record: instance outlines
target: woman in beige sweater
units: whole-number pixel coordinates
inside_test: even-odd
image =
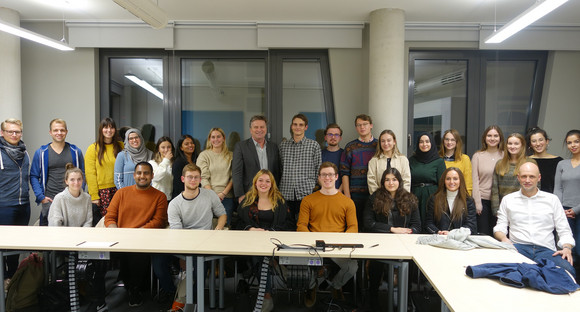
[[[201,181],[202,187],[212,190],[217,194],[226,210],[227,216],[227,225],[229,226],[231,221],[234,203],[232,190],[233,186],[232,177],[232,152],[228,150],[224,131],[220,128],[212,128],[209,133],[207,139],[206,148],[198,157],[196,162],[197,166],[201,168]]]

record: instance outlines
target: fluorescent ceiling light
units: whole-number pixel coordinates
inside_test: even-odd
[[[143,88],[159,98],[159,99],[163,100],[163,94],[157,89],[151,85],[147,82],[141,79],[134,75],[130,74],[126,74],[125,77]]]
[[[490,36],[485,41],[486,44],[493,43],[500,43],[521,30],[568,1],[569,0],[538,0],[535,4],[519,15]]]
[[[12,24],[0,19],[0,30],[20,37],[26,39],[54,48],[64,51],[73,51],[74,49],[63,42],[59,41],[53,39],[36,33],[31,31]]]

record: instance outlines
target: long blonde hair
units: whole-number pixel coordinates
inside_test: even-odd
[[[506,144],[504,144],[504,151],[503,149],[504,154],[502,159],[498,161],[495,168],[495,172],[499,175],[503,176],[509,171],[510,165],[510,159],[511,157],[507,147],[507,142],[511,137],[515,137],[521,142],[521,146],[520,150],[516,156],[517,158],[513,175],[516,176],[519,171],[519,167],[527,160],[525,155],[526,151],[526,141],[523,135],[516,133],[511,133],[506,139]]]
[[[210,130],[207,137],[206,146],[206,150],[211,150],[213,147],[210,140],[212,132],[216,131],[220,133],[222,136],[224,140],[222,145],[222,149],[221,153],[224,158],[228,161],[231,160],[232,156],[227,146],[225,133],[222,128],[216,127],[211,129]]]
[[[284,203],[284,199],[277,187],[275,179],[273,175],[268,169],[262,169],[254,176],[251,189],[246,193],[244,203],[243,201],[243,206],[248,206],[254,203],[258,197],[258,191],[256,185],[257,181],[260,176],[265,174],[269,176],[271,183],[271,187],[268,193],[268,198],[272,206],[272,211],[274,211],[278,204],[278,202]]]

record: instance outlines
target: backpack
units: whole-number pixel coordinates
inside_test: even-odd
[[[44,268],[42,258],[36,253],[32,253],[20,263],[7,288],[6,307],[6,311],[11,312],[26,307],[38,304],[38,293],[44,282]]]

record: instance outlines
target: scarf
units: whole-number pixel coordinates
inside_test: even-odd
[[[3,138],[5,137],[0,137],[0,142],[1,146],[4,150],[14,161],[19,163],[20,165],[26,153],[26,147],[24,143],[20,140],[16,146],[9,143]]]
[[[426,164],[431,162],[441,157],[438,154],[436,144],[434,140],[432,135],[426,132],[421,132],[417,138],[417,145],[414,154],[415,159],[420,162]],[[419,147],[419,141],[422,136],[428,136],[431,144],[431,148],[429,151],[425,152],[421,151]]]
[[[137,164],[141,162],[145,162],[151,160],[153,155],[152,152],[145,147],[143,136],[139,130],[134,128],[130,129],[125,133],[124,149],[129,157],[130,157],[134,164]],[[137,133],[140,139],[140,144],[138,148],[134,148],[130,145],[129,141],[129,137],[131,133]]]

